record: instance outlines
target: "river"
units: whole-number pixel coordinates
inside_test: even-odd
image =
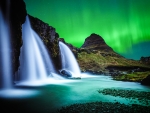
[[[141,85],[140,83],[131,82],[115,81],[109,76],[99,75],[95,75],[85,74],[86,73],[82,74],[81,79],[55,80],[50,79],[45,85],[31,85],[19,85],[14,88],[14,91],[9,91],[4,95],[2,97],[3,91],[0,91],[0,105],[2,109],[4,107],[9,109],[4,109],[5,111],[10,110],[18,112],[22,111],[38,113],[50,113],[55,111],[63,106],[65,106],[77,103],[82,103],[99,101],[106,102],[115,102],[115,101],[126,104],[135,104],[133,103],[139,104],[143,104],[138,101],[138,99],[130,99],[118,97],[119,96],[103,95],[104,94],[98,92],[98,90],[101,90],[109,88],[118,89],[129,90],[150,92],[150,87]]]

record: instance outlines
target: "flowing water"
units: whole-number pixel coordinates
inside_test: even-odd
[[[51,72],[55,73],[55,70],[52,63],[50,56],[49,56],[47,51],[43,43],[38,35],[34,31],[31,27],[30,22],[28,17],[27,15],[25,23],[22,25],[23,41],[23,45],[21,49],[20,62],[19,74],[21,82],[22,81],[32,82],[35,81],[41,81],[47,79],[47,78],[49,75],[52,76],[51,73]]]
[[[82,103],[99,101],[106,102],[118,102],[126,104],[143,104],[138,101],[138,99],[129,99],[107,95],[105,95],[98,93],[99,88],[100,89],[111,88],[126,90],[143,91],[145,91],[150,92],[150,87],[142,86],[141,84],[133,82],[129,82],[115,81],[109,76],[98,75],[98,76],[93,75],[81,74],[81,79],[75,80],[57,80],[46,85],[41,87],[17,87],[22,89],[23,90],[31,90],[36,91],[34,96],[28,97],[16,97],[18,96],[13,97],[13,100],[8,98],[7,97],[7,101],[3,100],[3,102],[8,102],[6,105],[11,108],[12,104],[14,105],[13,108],[21,111],[23,110],[27,112],[31,112],[48,113],[67,105],[78,103]],[[0,97],[0,101],[2,100]]]
[[[80,77],[80,69],[75,57],[72,52],[68,47],[68,46],[63,43],[64,42],[59,42],[59,45],[61,54],[62,68],[62,69],[67,70],[68,70],[72,73],[72,77]]]
[[[6,22],[2,14],[1,9],[0,11],[0,88],[4,89],[8,89],[12,88],[12,74],[11,59],[11,50],[10,37],[9,33],[10,35],[10,29],[8,25],[6,24],[8,24],[7,21]]]
[[[59,74],[55,74],[55,68],[54,68],[50,57],[43,43],[38,35],[32,30],[28,16],[26,18],[26,22],[22,25],[23,45],[21,48],[20,62],[20,66],[18,71],[17,74],[18,78],[15,78],[15,81],[13,81],[12,76],[13,76],[11,70],[12,67],[11,62],[11,50],[9,26],[3,17],[2,13],[0,11],[0,89],[1,87],[0,93],[0,97],[10,98],[13,97],[18,97],[31,96],[36,94],[39,92],[36,90],[28,90],[15,88],[15,86],[19,86],[23,85],[26,86],[37,86],[46,84],[50,82],[54,82],[55,79],[62,79]]]

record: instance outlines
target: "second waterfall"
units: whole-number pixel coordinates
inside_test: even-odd
[[[30,22],[28,17],[27,15],[25,23],[22,26],[23,45],[21,49],[20,61],[19,74],[19,81],[28,81],[45,80],[51,73],[52,71],[54,74],[55,70],[51,61],[51,59],[43,43],[40,38],[36,33],[31,27]]]
[[[60,40],[59,44],[61,55],[62,69],[63,71],[71,73],[71,76],[74,77],[80,77],[81,75],[80,69],[76,59],[72,52],[67,45],[66,45],[62,42]]]

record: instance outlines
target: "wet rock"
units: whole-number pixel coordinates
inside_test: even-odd
[[[60,74],[65,77],[72,77],[72,75],[70,71],[63,69],[61,71],[60,69]]]
[[[150,92],[142,91],[129,90],[117,89],[106,88],[102,90],[98,90],[98,92],[103,94],[104,95],[108,95],[115,96],[116,98],[116,96],[128,99],[132,99],[130,100],[134,99],[138,99],[140,103],[148,105],[150,105]]]
[[[60,109],[57,110],[56,113],[149,113],[150,109],[150,107],[146,106],[139,105],[135,104],[130,105],[122,104],[118,102],[113,103],[111,102],[103,102],[99,101],[101,102],[97,102],[83,103],[79,103],[73,104],[69,106],[65,106]]]
[[[89,73],[93,75],[100,75],[105,74],[101,71],[98,71],[86,70],[85,73]]]
[[[147,85],[150,86],[150,76],[149,74],[146,78],[141,81],[142,86],[143,85]]]

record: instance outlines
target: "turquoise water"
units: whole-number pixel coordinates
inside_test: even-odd
[[[143,103],[139,102],[138,99],[134,99],[117,97],[112,96],[108,95],[104,95],[98,92],[99,89],[110,88],[140,91],[146,91],[150,92],[150,87],[144,86],[143,87],[140,83],[130,82],[115,81],[109,76],[105,76],[101,75],[97,76],[93,75],[82,74],[82,75],[81,79],[73,80],[51,80],[44,85],[40,86],[17,86],[15,90],[19,90],[19,89],[24,92],[26,92],[25,94],[23,93],[18,94],[18,93],[15,94],[4,98],[2,96],[0,99],[1,102],[6,102],[5,100],[7,100],[7,104],[5,105],[9,106],[13,105],[18,106],[22,109],[27,110],[27,112],[30,111],[37,112],[35,111],[41,112],[45,112],[54,111],[60,107],[76,103],[82,103],[99,101],[108,102],[118,102],[128,104],[142,104],[143,106]],[[0,92],[0,97],[1,95],[1,90]],[[29,93],[28,95],[27,93],[28,91]]]

